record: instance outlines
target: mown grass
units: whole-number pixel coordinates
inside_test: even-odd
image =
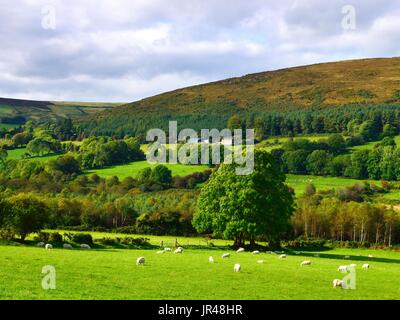
[[[158,164],[151,164],[146,161],[139,161],[137,162],[133,162],[125,165],[121,165],[107,168],[91,170],[84,173],[87,175],[96,174],[102,177],[109,177],[116,176],[123,179],[127,177],[134,177],[143,169],[149,167],[154,167]],[[172,172],[172,176],[186,176],[196,172],[200,172],[209,169],[209,167],[205,165],[193,165],[171,164],[165,164]]]
[[[7,151],[8,155],[7,159],[10,160],[22,160],[22,155],[27,152],[26,148],[20,148],[16,149],[10,150]],[[53,159],[54,159],[60,156],[59,154],[49,154],[51,155],[39,156],[29,158],[29,160],[42,161],[47,161]]]
[[[247,252],[239,254],[230,249],[231,257],[225,260],[221,260],[221,254],[227,251],[226,247],[202,248],[188,248],[180,256],[172,253],[156,254],[157,248],[146,250],[111,249],[86,251],[78,249],[69,250],[61,249],[46,250],[42,248],[22,246],[2,246],[0,248],[0,278],[2,282],[0,289],[0,299],[185,299],[359,299],[400,299],[400,287],[395,280],[400,270],[400,254],[396,252],[358,249],[336,249],[322,252],[319,258],[315,257],[311,253],[289,254],[287,260],[279,260],[278,255],[263,252],[257,256]],[[338,265],[356,263],[356,290],[345,290],[332,287],[332,279],[342,279],[345,275],[337,271]],[[47,265],[55,266],[56,272],[56,290],[43,290],[41,286],[42,276],[42,268]],[[145,266],[136,266],[135,261],[140,256],[144,256],[146,260]],[[242,268],[241,273],[233,273],[234,263],[240,263]],[[300,267],[300,263],[305,259],[313,261],[311,266]],[[365,261],[371,265],[371,269],[363,271],[360,267]],[[214,265],[207,261],[211,254],[215,260]],[[344,255],[350,255],[351,259],[343,261]],[[262,264],[256,262],[260,259],[266,262]],[[368,259],[368,254],[372,254],[374,258]]]

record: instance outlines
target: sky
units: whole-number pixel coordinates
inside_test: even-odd
[[[385,57],[400,56],[400,1],[394,0],[272,0],[68,0],[0,0],[0,97],[41,100],[113,102],[129,102],[178,88],[263,71],[322,62],[371,57]]]

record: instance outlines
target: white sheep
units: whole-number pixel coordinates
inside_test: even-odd
[[[321,256],[319,254],[315,254],[314,257],[318,257],[317,258]]]
[[[262,264],[264,263],[264,260],[258,260],[257,263]]]
[[[86,250],[90,250],[92,248],[87,244],[81,244],[80,248],[81,246],[81,248]]]
[[[333,286],[334,288],[339,287],[343,287],[344,281],[339,279],[334,279],[333,282]]]
[[[348,270],[348,266],[339,266],[338,271],[343,272],[347,272]]]
[[[136,265],[144,265],[145,261],[145,257],[142,256],[142,257],[137,258],[136,263]]]
[[[279,257],[279,259],[286,259],[287,257],[287,255],[285,254],[281,254]]]
[[[36,246],[39,247],[44,247],[45,245],[45,243],[43,242],[39,242],[39,244],[38,242]]]
[[[226,253],[222,255],[222,259],[229,258],[230,257],[230,253]]]
[[[362,267],[362,269],[369,269],[370,267],[370,265],[366,263],[367,264],[363,264]]]
[[[214,259],[211,255],[209,258],[209,262],[212,263],[214,263]]]
[[[163,251],[167,252],[171,252],[173,250],[171,248],[167,247],[163,249],[165,250]]]
[[[370,253],[368,256],[369,258],[373,258],[373,257]]]
[[[183,253],[183,248],[182,247],[178,247],[174,252],[174,254],[179,254]]]
[[[255,255],[261,253],[257,250],[256,250],[251,253]]]
[[[352,258],[348,255],[347,255],[343,258],[345,259],[349,259]]]
[[[50,244],[46,244],[45,247],[46,251],[47,250],[53,249],[53,246]]]
[[[307,260],[304,261],[299,265],[303,266],[307,265],[311,265],[311,261]]]
[[[235,264],[234,267],[234,272],[240,272],[241,271],[241,267],[240,264]]]
[[[244,248],[240,248],[235,252],[240,253],[241,253],[245,251],[245,249]]]
[[[63,243],[63,248],[66,249],[72,249],[72,245],[65,243],[64,245]]]

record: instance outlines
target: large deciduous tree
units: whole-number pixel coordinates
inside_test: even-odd
[[[263,237],[270,241],[277,240],[281,234],[288,230],[290,218],[293,212],[293,196],[285,183],[285,175],[280,171],[271,154],[265,151],[255,151],[255,169],[250,175],[241,176],[236,174],[236,164],[222,164],[218,170],[212,175],[209,181],[203,188],[199,197],[197,209],[193,219],[193,224],[199,233],[211,232],[215,235],[234,240],[236,246],[243,245],[245,240],[250,240],[253,244],[257,237]]]

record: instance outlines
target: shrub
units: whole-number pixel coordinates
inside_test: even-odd
[[[50,233],[49,240],[49,241],[54,242],[62,242],[63,240],[63,239],[62,235],[57,232],[53,233]]]
[[[47,232],[38,232],[36,236],[34,238],[35,242],[36,241],[48,242],[50,237],[50,234]]]
[[[72,235],[72,241],[81,244],[93,244],[93,239],[91,235],[92,234],[77,233]]]

